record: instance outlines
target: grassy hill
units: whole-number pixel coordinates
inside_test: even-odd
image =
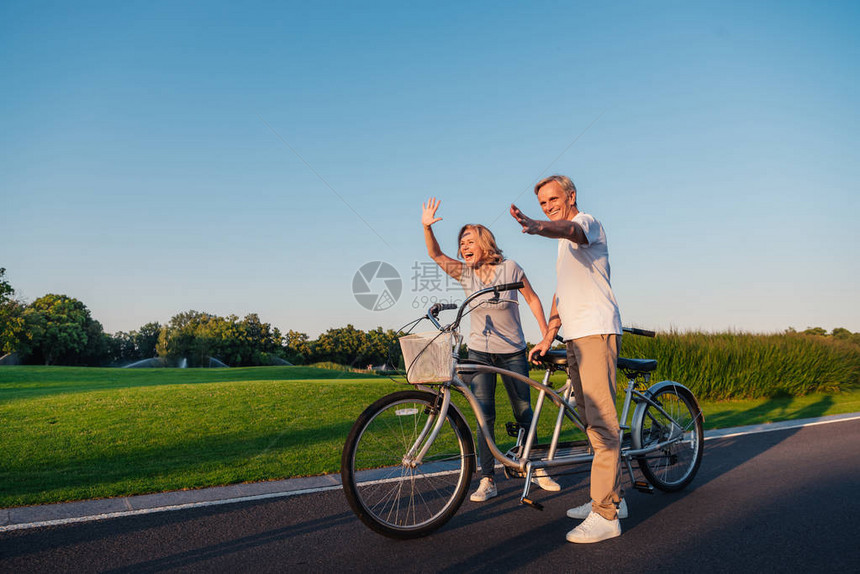
[[[117,496],[338,472],[342,446],[349,429],[361,411],[380,396],[409,386],[373,375],[303,367],[265,367],[234,369],[97,369],[62,367],[1,367],[0,380],[0,507]],[[860,411],[860,393],[855,386],[826,384],[824,388],[838,392],[825,393],[803,392],[799,398],[776,392],[767,398],[727,401],[702,401],[707,428]],[[509,419],[503,387],[499,384],[497,432],[500,442],[506,440],[502,426]],[[541,425],[542,437],[549,434],[549,419]]]

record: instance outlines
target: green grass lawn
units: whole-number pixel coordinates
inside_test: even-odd
[[[275,367],[224,369],[98,369],[55,367],[2,367],[0,377],[0,507],[5,507],[126,495],[338,472],[343,442],[356,416],[376,398],[409,386],[376,376],[301,367]],[[860,411],[860,392],[855,388],[838,393],[739,401],[702,402],[707,429]],[[496,431],[502,447],[509,443],[501,426],[511,418],[501,384]],[[540,432],[548,436],[550,421],[543,422]]]

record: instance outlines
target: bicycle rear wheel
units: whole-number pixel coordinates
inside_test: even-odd
[[[701,463],[704,443],[701,412],[692,395],[686,388],[679,385],[666,385],[657,390],[650,398],[661,407],[662,411],[653,405],[646,403],[633,422],[632,446],[636,449],[648,448],[653,445],[677,439],[663,447],[637,458],[638,464],[643,474],[650,483],[660,490],[671,492],[681,490],[692,481]]]
[[[420,464],[414,467],[404,462],[405,457],[421,434],[437,420],[442,397],[430,392],[410,390],[393,393],[380,399],[371,405],[359,416],[348,437],[342,457],[341,474],[345,496],[354,512],[371,529],[388,537],[402,539],[425,536],[446,523],[458,509],[464,500],[475,466],[474,446],[470,429],[458,411],[449,407],[446,422]]]

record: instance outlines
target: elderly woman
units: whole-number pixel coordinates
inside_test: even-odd
[[[496,285],[522,281],[524,286],[519,291],[523,296],[544,335],[548,328],[542,304],[530,284],[523,270],[515,261],[504,258],[491,232],[484,225],[468,224],[462,227],[458,235],[458,260],[443,254],[431,227],[443,218],[435,217],[441,201],[431,198],[422,207],[422,221],[428,254],[445,273],[460,282],[467,296],[479,290]],[[468,350],[470,359],[529,376],[526,347],[517,300],[517,290],[500,293],[500,302],[489,304],[479,298],[473,302]],[[470,498],[477,503],[498,495],[494,480],[495,459],[486,444],[480,427],[477,440],[481,471],[480,485]],[[490,373],[480,373],[473,378],[471,387],[482,408],[491,435],[489,439],[494,441],[496,375]],[[501,376],[510,401],[515,419],[524,426],[530,425],[533,416],[528,385],[511,377]],[[535,473],[534,483],[546,490],[558,491],[561,487],[541,469]]]

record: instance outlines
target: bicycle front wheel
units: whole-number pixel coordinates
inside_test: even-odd
[[[442,397],[430,392],[413,390],[397,392],[380,399],[367,408],[359,417],[350,432],[342,455],[341,474],[344,491],[350,506],[362,522],[375,531],[388,537],[402,539],[425,536],[446,523],[462,504],[475,469],[474,446],[469,426],[457,410],[449,408],[445,422],[420,464],[410,463],[410,450],[414,456],[419,437],[426,437],[438,418]]]
[[[689,391],[679,385],[666,385],[656,391],[650,398],[661,408],[644,402],[644,408],[633,422],[633,448],[642,449],[662,443],[666,445],[638,458],[638,464],[643,474],[650,483],[660,490],[671,492],[680,490],[692,481],[700,465],[703,452],[704,442],[701,411]]]

